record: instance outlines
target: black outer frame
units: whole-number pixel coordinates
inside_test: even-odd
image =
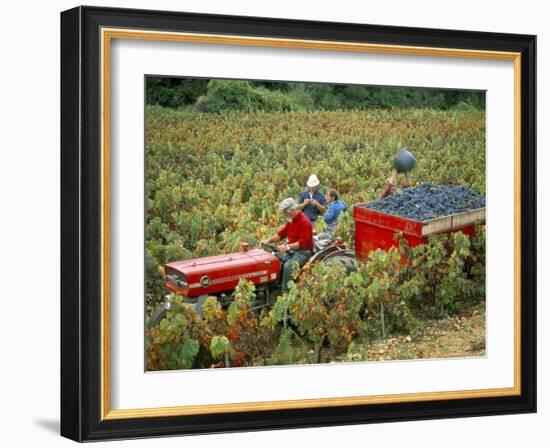
[[[536,412],[536,96],[536,36],[327,22],[90,7],[78,7],[61,13],[61,435],[79,441],[306,427]],[[522,54],[521,75],[521,211],[521,395],[517,396],[300,409],[100,421],[100,313],[101,305],[100,262],[101,187],[100,182],[100,27],[105,27],[323,40],[517,52]]]

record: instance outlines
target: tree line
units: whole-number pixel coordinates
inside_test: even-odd
[[[221,112],[227,110],[264,111],[327,110],[360,109],[426,108],[443,110],[454,109],[485,109],[485,91],[406,87],[377,86],[350,84],[337,84],[232,80],[164,77],[148,76],[146,80],[146,104],[179,109],[193,109],[203,112]]]

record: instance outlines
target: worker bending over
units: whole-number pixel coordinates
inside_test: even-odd
[[[381,199],[395,192],[397,188],[397,180],[398,174],[404,174],[404,181],[401,185],[401,188],[406,188],[410,186],[410,177],[409,175],[416,163],[416,159],[406,148],[402,148],[397,153],[394,159],[392,172],[390,176],[386,181],[386,185],[384,190],[381,195]]]

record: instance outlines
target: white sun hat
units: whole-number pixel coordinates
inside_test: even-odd
[[[310,187],[315,187],[319,185],[320,183],[320,182],[316,174],[312,174],[309,178],[307,182],[307,186]]]

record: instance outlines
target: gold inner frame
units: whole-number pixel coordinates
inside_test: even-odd
[[[101,420],[172,416],[251,411],[274,410],[407,402],[521,395],[521,322],[520,318],[521,308],[521,101],[521,53],[460,49],[310,40],[186,33],[149,31],[130,29],[101,28],[101,35],[101,225],[101,363]],[[110,51],[112,39],[122,39],[248,46],[360,52],[423,56],[449,57],[513,61],[514,65],[514,284],[514,387],[502,388],[360,396],[310,399],[179,406],[131,409],[111,409],[110,404],[110,355],[110,171]]]

